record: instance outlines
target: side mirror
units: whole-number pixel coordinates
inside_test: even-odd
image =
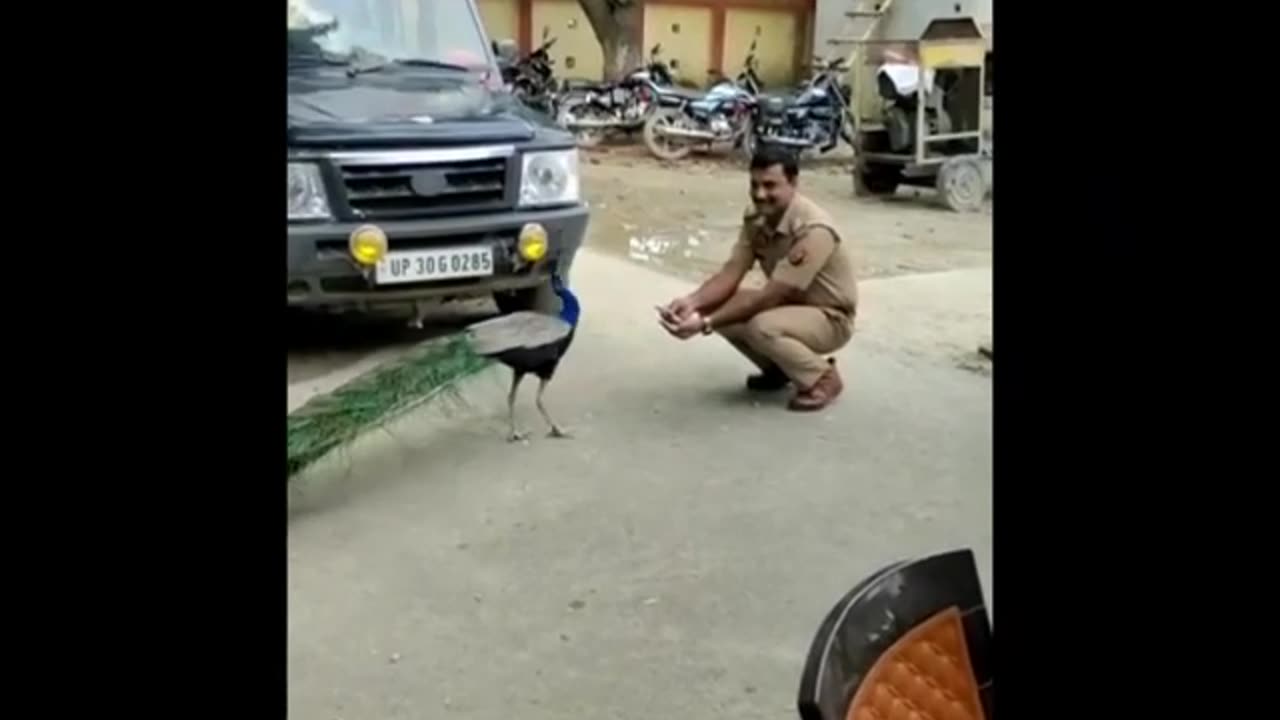
[[[661,43],[656,43],[651,49],[650,54],[655,55],[659,54],[661,50]]]

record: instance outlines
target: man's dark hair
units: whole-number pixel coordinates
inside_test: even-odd
[[[781,165],[788,182],[793,183],[798,175],[798,161],[795,153],[782,147],[765,145],[755,150],[750,163],[750,170],[765,170],[775,165]]]

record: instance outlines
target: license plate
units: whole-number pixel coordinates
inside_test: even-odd
[[[494,271],[492,247],[485,245],[438,248],[390,253],[376,266],[375,279],[378,284],[396,284],[492,275]]]

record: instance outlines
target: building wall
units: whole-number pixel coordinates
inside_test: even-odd
[[[643,52],[661,41],[665,58],[675,64],[676,76],[689,85],[706,86],[711,69],[733,78],[742,68],[748,46],[756,39],[761,75],[767,87],[784,87],[797,81],[814,55],[829,58],[848,54],[850,46],[830,46],[826,40],[846,34],[848,20],[843,13],[861,5],[874,4],[874,0],[724,0],[646,0],[642,42]],[[486,31],[492,39],[515,38],[525,52],[540,43],[543,25],[558,39],[552,53],[559,77],[600,79],[604,62],[598,44],[577,0],[477,0]],[[993,43],[993,0],[897,0],[873,37],[880,39],[916,39],[934,18],[973,16]],[[864,95],[864,101],[874,106],[874,95]],[[864,116],[871,111],[871,105],[859,108]]]
[[[709,70],[715,61],[710,51],[713,28],[713,9],[707,6],[672,3],[651,2],[646,4],[644,11],[643,44],[646,52],[656,44],[661,44],[660,57],[668,63],[679,83],[702,88],[707,83]]]
[[[799,38],[801,45],[805,28],[804,19],[791,11],[774,9],[732,8],[725,11],[724,52],[721,61],[725,74],[732,77],[742,70],[752,42],[756,42],[755,56],[761,81],[767,86],[788,85],[797,78],[797,61],[796,46]]]
[[[646,49],[653,44],[648,35],[672,32],[670,24],[648,20],[653,15],[665,15],[678,8],[698,12],[705,22],[699,20],[697,45],[693,36],[685,39],[684,53],[700,52],[703,56],[701,64],[688,63],[688,71],[681,74],[681,80],[697,86],[705,86],[712,77],[708,70],[731,77],[741,70],[752,39],[757,39],[757,53],[762,81],[768,86],[784,86],[792,84],[800,75],[800,66],[807,61],[811,20],[815,0],[645,0]]]
[[[843,13],[852,9],[854,5],[854,0],[816,0],[814,14],[814,30],[812,44],[810,51],[811,56],[831,57],[847,52],[847,46],[833,46],[828,41],[843,35],[847,19]]]
[[[577,0],[538,0],[532,3],[530,15],[531,37],[529,44],[534,47],[542,44],[542,34],[545,28],[549,37],[556,37],[556,43],[549,51],[555,63],[554,69],[558,78],[580,78],[598,80],[603,76],[603,55],[600,45],[588,20]]]
[[[517,39],[519,35],[519,5],[518,0],[477,0],[477,6],[487,34],[491,40]]]
[[[645,0],[642,42],[644,55],[655,43],[662,43],[662,57],[674,64],[677,77],[684,83],[700,87],[708,84],[710,69],[732,77],[740,70],[752,38],[758,38],[757,52],[762,78],[767,85],[789,85],[800,76],[801,66],[809,61],[815,0]],[[525,52],[539,45],[542,28],[546,24],[558,41],[551,52],[559,76],[600,79],[603,63],[599,45],[576,0],[478,0],[487,33],[493,39],[514,38]]]

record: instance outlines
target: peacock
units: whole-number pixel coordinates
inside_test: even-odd
[[[551,417],[545,406],[543,395],[559,364],[573,341],[580,315],[580,305],[575,295],[564,283],[557,272],[551,275],[551,289],[562,304],[559,313],[555,315],[534,311],[519,311],[469,325],[464,331],[470,349],[478,355],[494,359],[511,368],[513,374],[508,399],[509,442],[523,441],[528,435],[517,430],[515,419],[515,402],[519,386],[525,375],[532,373],[540,379],[535,404],[540,414],[550,427],[549,436],[557,438],[571,437]]]
[[[325,455],[354,441],[357,437],[440,396],[456,393],[459,382],[488,368],[495,360],[513,369],[513,380],[508,398],[509,440],[522,441],[527,435],[516,431],[514,409],[517,388],[525,375],[532,373],[540,378],[536,406],[551,428],[549,436],[560,438],[570,437],[548,414],[542,397],[560,362],[572,342],[580,314],[579,302],[557,274],[552,274],[550,286],[562,305],[557,315],[531,311],[519,311],[469,325],[460,332],[445,338],[427,341],[369,373],[360,376],[329,393],[316,396],[288,415],[288,477],[293,477]]]

